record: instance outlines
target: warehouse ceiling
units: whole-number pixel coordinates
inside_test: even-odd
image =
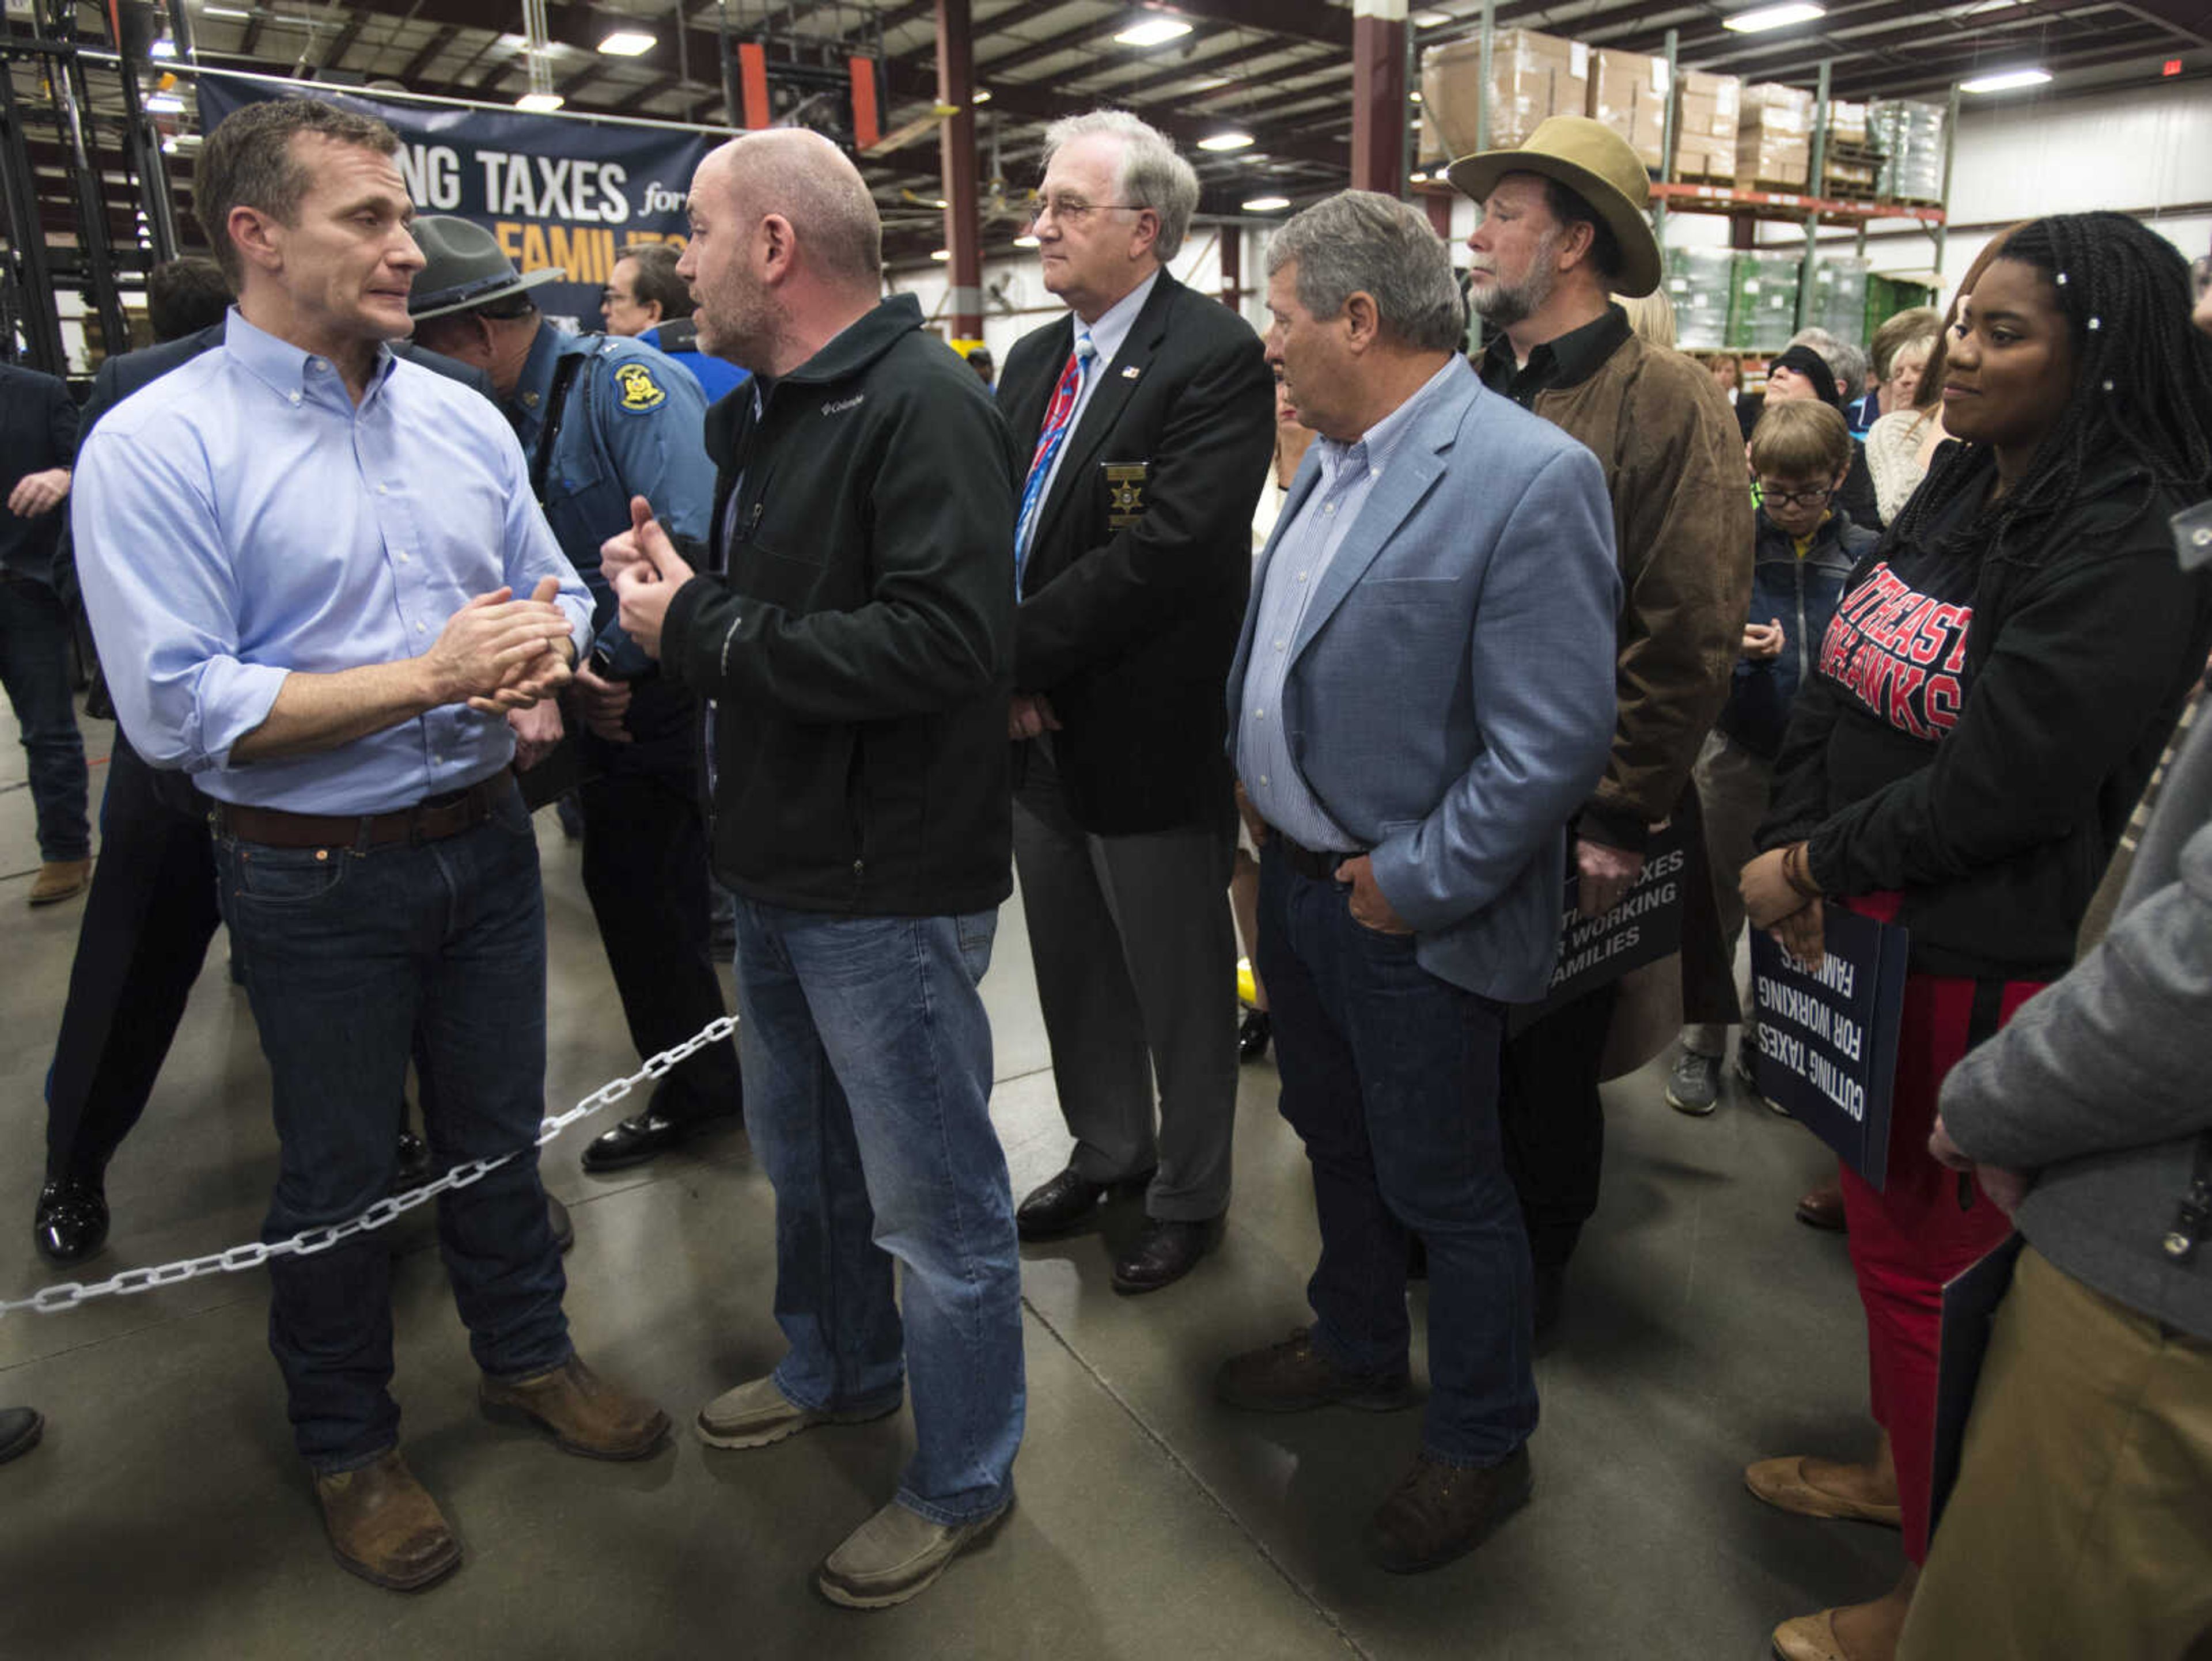
[[[972,0],[975,84],[990,96],[980,107],[977,134],[984,202],[1006,208],[986,223],[987,253],[1013,235],[1022,193],[1036,182],[1041,125],[1053,117],[1105,102],[1138,110],[1188,147],[1229,127],[1253,135],[1243,150],[1198,156],[1207,213],[1232,213],[1259,194],[1305,200],[1346,182],[1352,119],[1352,11],[1336,0],[1182,0],[1139,8],[1109,0]],[[2195,72],[2212,64],[2212,22],[2204,0],[1830,0],[1824,19],[1763,33],[1732,33],[1720,21],[1739,5],[1499,1],[1496,20],[1596,44],[1655,53],[1673,28],[1682,64],[1809,87],[1826,60],[1837,96],[1934,96],[1972,74],[2034,62],[2059,76],[2055,86],[2154,76],[2168,58]],[[781,53],[815,52],[830,64],[854,51],[882,54],[886,130],[921,123],[910,142],[864,164],[889,221],[893,255],[923,258],[943,240],[938,147],[927,119],[936,96],[935,8],[930,0],[800,0],[654,6],[644,0],[567,5],[548,3],[549,64],[565,111],[719,124],[725,118],[720,65],[725,42],[771,34]],[[200,63],[346,87],[382,82],[415,91],[508,105],[529,88],[522,0],[422,0],[372,7],[295,0],[170,0],[181,6]],[[1474,0],[1414,3],[1415,43],[1428,45],[1476,32]],[[1112,38],[1134,21],[1164,14],[1189,24],[1188,34],[1151,49],[1119,44]],[[65,238],[71,213],[53,150],[40,157],[49,226]],[[611,58],[597,48],[618,27],[655,37],[642,56]],[[16,65],[16,92],[36,110],[41,96],[35,69]],[[129,226],[128,181],[110,178],[110,197]],[[81,28],[105,35],[99,8],[80,6]],[[94,112],[112,117],[116,107],[94,77]]]

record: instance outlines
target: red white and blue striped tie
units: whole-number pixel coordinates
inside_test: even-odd
[[[1021,578],[1047,483],[1070,426],[1085,375],[1097,354],[1087,330],[1079,329],[1074,346],[1055,389],[1038,438],[1023,495],[1018,520],[1015,554],[1017,594],[1020,591]]]

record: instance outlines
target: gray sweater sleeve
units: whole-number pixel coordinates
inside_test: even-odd
[[[1943,1123],[1956,1143],[1978,1162],[2030,1173],[2075,1157],[2169,1142],[2212,1125],[2212,826],[2199,817],[2198,827],[2180,850],[2174,880],[2132,900],[2100,945],[2065,977],[2024,1006],[2002,1032],[1964,1058],[1950,1073],[1940,1099]]]

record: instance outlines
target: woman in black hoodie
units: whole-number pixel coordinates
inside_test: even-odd
[[[2212,343],[2190,329],[2187,268],[2173,246],[2128,216],[2101,213],[2045,218],[2019,227],[1964,298],[1949,342],[1943,396],[1948,444],[1909,508],[1852,573],[1777,763],[1776,798],[1741,883],[1748,917],[1803,955],[1818,955],[1824,902],[1904,925],[1911,948],[1884,1191],[1844,1173],[1850,1247],[1869,1323],[1873,1408],[1895,1470],[1811,1459],[1764,1460],[1746,1474],[1755,1493],[1788,1511],[1900,1523],[1909,1564],[1899,1585],[1883,1598],[1784,1622],[1773,1639],[1784,1661],[1889,1661],[1926,1546],[1942,1284],[2004,1238],[2008,1219],[1972,1180],[1938,1167],[1924,1148],[1942,1075],[2069,962],[2081,914],[2212,643],[2212,572],[2180,573],[2166,522],[2212,485]]]

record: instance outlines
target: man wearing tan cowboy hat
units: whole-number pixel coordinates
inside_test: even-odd
[[[1753,531],[1741,440],[1730,409],[1697,363],[1638,338],[1612,294],[1645,295],[1661,283],[1661,253],[1646,215],[1647,174],[1626,142],[1595,119],[1558,116],[1542,122],[1522,149],[1485,152],[1452,163],[1451,183],[1481,205],[1468,297],[1475,312],[1498,332],[1476,365],[1486,385],[1565,429],[1598,455],[1610,491],[1625,597],[1619,623],[1619,706],[1609,765],[1571,828],[1582,913],[1594,917],[1615,904],[1639,874],[1650,828],[1672,817],[1697,818],[1692,769],[1728,691],[1748,604]],[[1614,981],[1529,1024],[1504,1045],[1502,1116],[1505,1148],[1534,1257],[1538,1332],[1559,1318],[1565,1264],[1597,1200],[1604,1134],[1598,1076],[1620,987]],[[1722,959],[1702,836],[1692,832],[1684,922],[1683,1003],[1690,1019],[1727,1022],[1737,1017],[1729,967]]]

